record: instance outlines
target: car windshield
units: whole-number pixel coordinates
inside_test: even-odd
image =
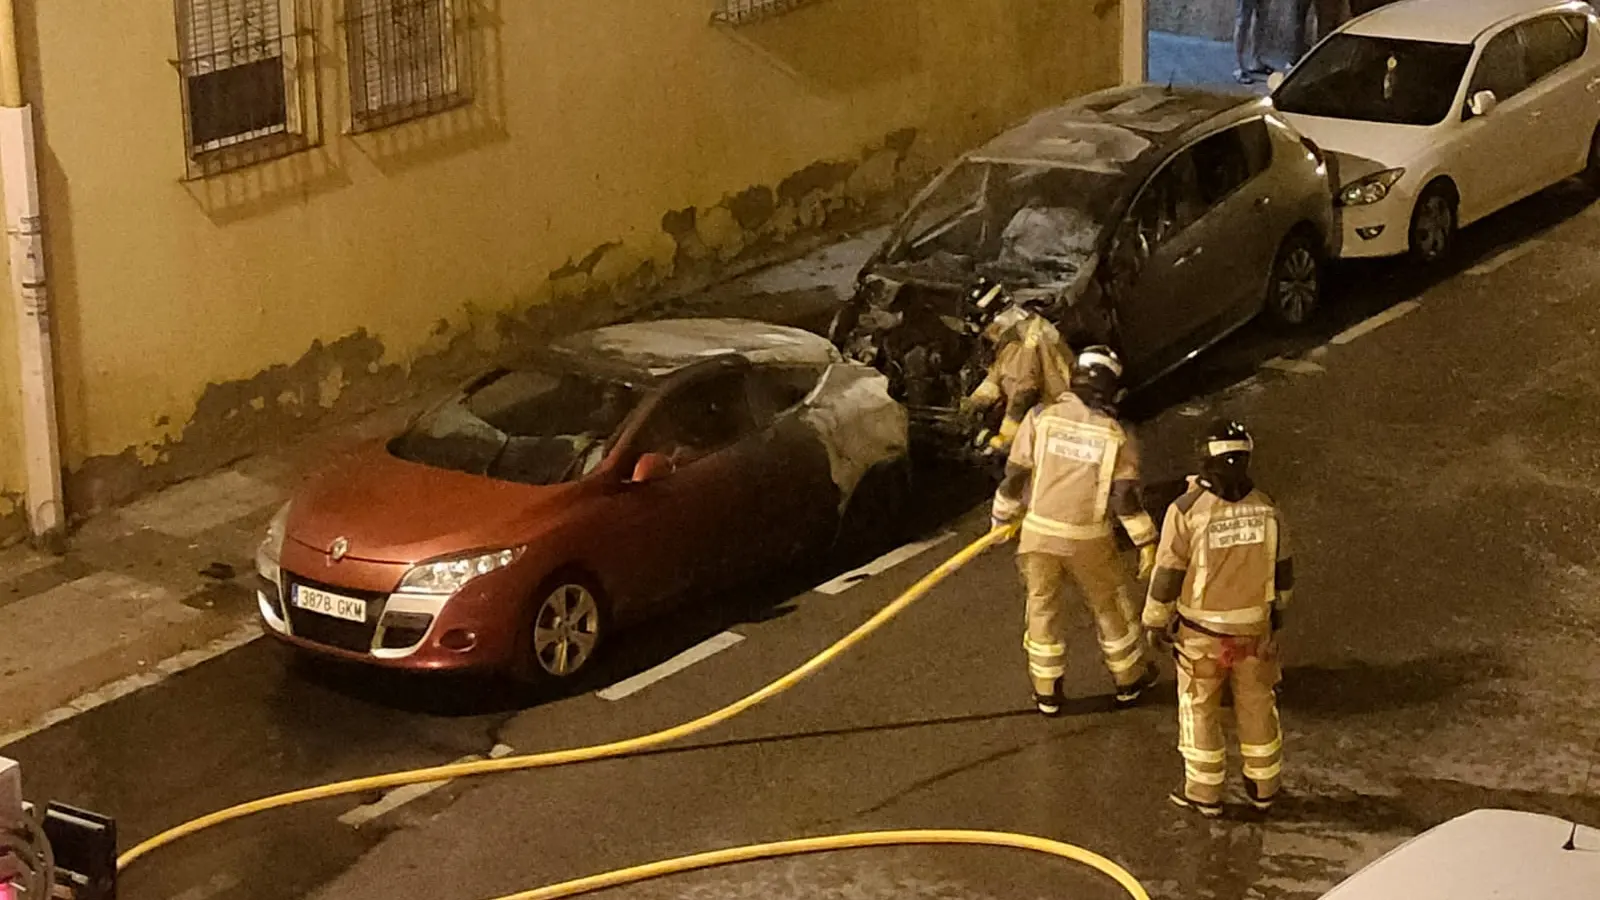
[[[1070,280],[1091,258],[1125,179],[1115,174],[1059,166],[968,159],[949,172],[903,220],[885,262],[892,266],[923,271],[928,277],[959,280],[976,273],[1038,285]]]
[[[1473,45],[1396,39],[1339,33],[1330,38],[1298,66],[1273,97],[1275,106],[1284,113],[1406,125],[1434,125],[1447,118],[1473,51]]]
[[[428,413],[389,445],[391,453],[400,458],[430,466],[528,484],[547,485],[573,480],[593,471],[604,458],[613,437],[640,399],[639,390],[618,381],[547,365],[490,374],[453,399]]]

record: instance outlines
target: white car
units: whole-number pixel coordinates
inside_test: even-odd
[[[1444,823],[1404,843],[1323,895],[1322,900],[1571,900],[1600,897],[1600,831],[1552,816],[1498,809],[1479,809]]]
[[[1401,0],[1351,20],[1320,43],[1284,78],[1274,75],[1272,102],[1294,127],[1331,155],[1339,219],[1338,255],[1347,258],[1411,255],[1420,262],[1432,263],[1447,255],[1458,229],[1580,172],[1600,186],[1600,23],[1589,3],[1542,0]]]

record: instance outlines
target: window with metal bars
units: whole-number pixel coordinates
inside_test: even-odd
[[[177,0],[179,61],[188,155],[192,174],[206,174],[279,156],[303,148],[306,95],[301,86],[298,18],[293,0]],[[233,152],[248,146],[250,153]]]
[[[467,103],[471,98],[465,23],[459,9],[466,0],[345,0],[345,20],[348,57],[352,131],[366,131],[429,115]]]
[[[723,24],[736,26],[749,24],[783,14],[801,6],[816,2],[819,0],[718,0],[718,4],[712,15],[713,21]]]

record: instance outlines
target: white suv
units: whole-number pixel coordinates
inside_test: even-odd
[[[1273,102],[1293,126],[1331,154],[1340,222],[1339,256],[1350,258],[1412,254],[1419,262],[1434,263],[1450,249],[1456,230],[1582,171],[1600,184],[1600,20],[1589,3],[1532,0],[1400,0],[1351,21],[1320,43],[1285,78],[1273,78]]]

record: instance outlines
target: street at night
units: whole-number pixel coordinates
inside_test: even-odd
[[[1168,805],[1164,794],[1181,780],[1171,668],[1137,708],[1116,712],[1084,611],[1072,617],[1066,717],[1047,721],[1031,710],[1021,645],[1022,593],[1010,548],[989,552],[855,650],[799,687],[715,730],[645,756],[313,803],[224,825],[141,859],[122,879],[121,897],[250,900],[291,896],[487,898],[654,859],[744,843],[881,828],[984,828],[1060,838],[1118,861],[1159,898],[1313,898],[1416,833],[1474,808],[1508,808],[1600,823],[1600,605],[1600,350],[1600,213],[1580,187],[1563,185],[1468,232],[1453,272],[1428,277],[1392,263],[1341,267],[1316,333],[1287,338],[1248,328],[1134,400],[1148,483],[1188,475],[1199,430],[1218,415],[1245,421],[1256,435],[1256,477],[1291,520],[1300,575],[1284,636],[1285,798],[1264,818],[1231,796],[1225,817],[1207,822]],[[622,639],[587,691],[534,704],[483,682],[404,677],[299,661],[275,642],[260,639],[0,748],[23,764],[29,794],[115,814],[123,847],[223,806],[312,784],[487,755],[521,754],[605,742],[680,723],[753,691],[832,643],[989,526],[984,483],[933,468],[919,472],[918,554],[856,582],[828,582],[839,570],[774,577]],[[617,897],[1112,898],[1118,889],[1092,871],[1003,849],[860,850],[738,866],[615,890]],[[652,668],[687,650],[686,667]]]

